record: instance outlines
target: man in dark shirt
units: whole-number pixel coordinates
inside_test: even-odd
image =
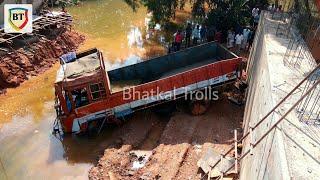
[[[186,30],[186,38],[185,36],[186,40],[186,47],[190,47],[190,44],[192,32],[192,28],[191,23],[188,23]]]
[[[216,28],[214,26],[210,26],[207,33],[207,41],[210,42],[214,41],[215,34],[216,32]]]
[[[247,50],[249,51],[252,46],[254,39],[256,31],[254,28],[253,32],[252,30],[249,37],[248,45],[249,43],[248,48]]]

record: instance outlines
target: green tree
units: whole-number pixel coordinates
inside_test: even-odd
[[[249,25],[252,17],[251,16],[251,12],[252,8],[258,6],[261,10],[264,6],[259,6],[252,2],[253,1],[243,0],[234,0],[222,1],[216,0],[216,8],[211,10],[208,14],[207,24],[215,24],[217,28],[223,30],[221,31],[226,31],[231,28],[233,28],[238,25],[243,26]]]
[[[197,19],[200,19],[210,25],[214,25],[218,28],[224,31],[233,27],[237,25],[241,25],[243,26],[248,24],[250,20],[251,16],[251,9],[256,6],[263,8],[268,4],[268,0],[125,0],[126,3],[131,6],[134,10],[141,5],[145,6],[149,11],[153,13],[153,21],[157,23],[166,23],[170,21],[170,19],[175,17],[175,13],[178,8],[183,9],[186,3],[190,3],[192,6],[192,16]]]

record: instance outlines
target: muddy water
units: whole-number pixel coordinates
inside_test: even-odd
[[[5,96],[0,96],[0,179],[87,179],[88,170],[94,163],[105,147],[104,140],[108,138],[112,129],[105,131],[98,138],[92,139],[85,137],[65,137],[62,142],[51,134],[52,125],[55,115],[53,108],[53,85],[58,64],[55,64],[53,68],[41,75],[32,78],[24,83],[19,87],[15,89],[9,89]],[[97,47],[102,50],[106,58],[107,65],[112,68],[134,62],[138,61],[152,51],[151,55],[164,53],[162,47],[153,48],[149,48],[156,43],[145,40],[144,25],[147,11],[141,7],[137,12],[133,12],[122,0],[92,0],[83,2],[80,6],[74,7],[70,7],[66,9],[74,16],[75,25],[75,29],[86,35],[87,39],[81,50],[93,47]]]
[[[72,7],[68,9],[68,12],[72,14],[75,20],[75,28],[86,35],[87,39],[86,44],[81,49],[96,47],[103,51],[105,57],[110,60],[120,59],[124,59],[133,54],[137,54],[137,50],[143,51],[142,45],[143,47],[141,28],[145,25],[146,9],[141,9],[136,13],[121,0],[103,0],[101,1],[88,1],[81,5],[81,8],[77,7]],[[132,33],[132,31],[137,31],[136,33]],[[135,42],[137,46],[133,47]]]

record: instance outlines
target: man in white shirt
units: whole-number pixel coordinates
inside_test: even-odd
[[[252,16],[254,17],[258,15],[259,13],[259,8],[253,8],[252,11]]]
[[[235,33],[231,30],[229,30],[228,33],[228,37],[227,41],[228,39],[227,48],[232,48],[234,45]]]
[[[247,44],[250,32],[250,30],[246,28],[243,30],[243,38],[242,45],[242,49],[246,49]]]
[[[200,27],[198,24],[194,29],[192,33],[193,39],[193,45],[197,45],[197,43],[200,38]]]
[[[236,42],[235,45],[236,43],[236,51],[237,55],[240,55],[241,46],[243,39],[243,35],[240,33],[238,33],[235,38]]]

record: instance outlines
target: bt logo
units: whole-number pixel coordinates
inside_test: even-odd
[[[13,15],[12,19],[14,20],[18,20],[22,21],[26,15],[25,13],[12,13],[12,17]],[[24,10],[27,14],[28,11],[26,9],[20,8],[20,10]]]
[[[5,4],[4,9],[5,13],[4,14],[4,28],[6,33],[31,33],[32,31],[32,5],[30,4]]]

